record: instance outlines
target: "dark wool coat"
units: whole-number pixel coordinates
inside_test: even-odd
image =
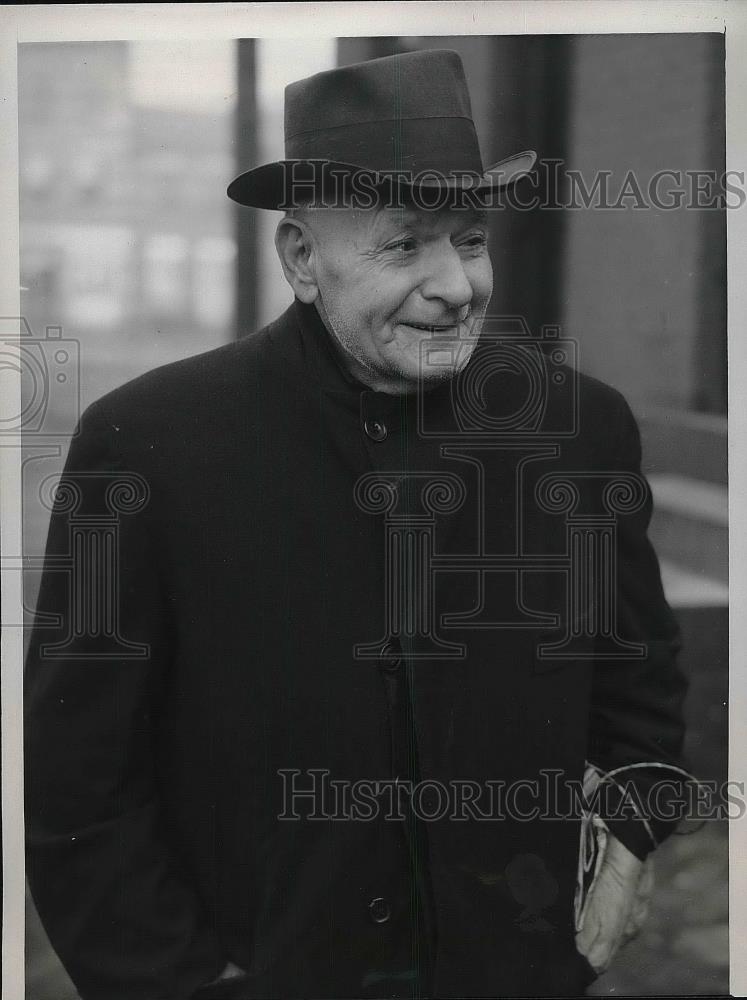
[[[298,820],[286,819],[288,781],[309,789],[315,768],[334,781],[379,780],[470,782],[474,790],[538,779],[543,768],[579,780],[589,759],[606,769],[639,761],[680,761],[684,682],[675,662],[679,634],[662,592],[658,563],[646,536],[651,495],[616,519],[615,613],[619,640],[643,644],[644,656],[604,657],[620,647],[587,636],[595,601],[569,602],[568,516],[605,513],[598,489],[602,474],[639,472],[640,438],[628,406],[616,391],[557,364],[530,435],[513,420],[527,379],[508,370],[484,383],[482,402],[504,446],[484,445],[458,399],[473,391],[484,342],[462,374],[428,393],[400,398],[370,391],[345,375],[314,308],[297,303],[259,334],[141,376],[88,408],[69,452],[65,490],[59,490],[27,667],[28,875],[46,932],[85,1000],[170,1000],[187,997],[218,975],[229,958],[248,973],[239,984],[200,992],[199,996],[286,997],[571,995],[581,993],[595,975],[574,946],[573,906],[579,844],[579,820],[531,818],[532,786],[514,798],[512,815],[443,815],[425,793],[419,822],[377,808],[384,785],[369,793],[367,818],[308,818],[320,801],[298,800]],[[419,552],[439,556],[431,607],[406,606],[423,579],[388,592],[401,510],[411,519]],[[628,812],[609,825],[640,858],[653,846],[643,825]],[[559,473],[579,485],[578,504],[569,512],[558,489],[541,504],[542,476]],[[547,658],[537,645],[559,641],[568,626],[577,633],[571,658]],[[486,567],[486,555],[519,553],[528,572]],[[117,508],[115,533],[90,542],[113,509]],[[386,485],[377,492],[359,477],[378,472]],[[113,472],[132,484],[113,500]],[[651,828],[658,841],[670,828],[656,821]],[[423,483],[441,481],[423,502]],[[645,792],[646,772],[631,772]],[[108,578],[118,589],[103,600]]]

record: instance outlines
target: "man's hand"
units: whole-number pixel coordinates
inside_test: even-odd
[[[231,996],[239,997],[239,993],[233,991],[230,985],[233,981],[240,988],[241,982],[246,974],[243,970],[234,963],[229,961],[219,976],[210,982],[199,988],[192,996],[191,1000],[216,1000],[217,996],[228,1000]]]
[[[244,970],[239,967],[232,962],[229,961],[221,974],[215,982],[220,982],[227,979],[230,979],[245,975]]]
[[[643,863],[612,835],[608,834],[607,851],[587,903],[582,929],[576,935],[577,948],[598,974],[605,972],[620,947],[636,935],[647,917],[653,886],[653,873],[652,858]]]

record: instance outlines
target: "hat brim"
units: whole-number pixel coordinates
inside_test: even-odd
[[[240,174],[227,187],[227,196],[240,205],[273,210],[289,210],[310,202],[331,207],[363,206],[366,199],[386,190],[423,191],[432,195],[427,206],[433,207],[432,193],[441,190],[461,192],[465,199],[479,203],[481,196],[507,187],[531,172],[537,160],[536,151],[525,150],[488,167],[482,174],[441,174],[434,171],[424,171],[414,176],[402,173],[392,174],[356,164],[329,160],[282,160],[262,165]]]

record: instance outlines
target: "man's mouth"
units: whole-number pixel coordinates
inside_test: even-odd
[[[438,325],[418,323],[409,321],[404,324],[405,325],[426,332],[435,334],[453,331],[459,327],[460,323],[456,322],[448,324],[436,324]]]

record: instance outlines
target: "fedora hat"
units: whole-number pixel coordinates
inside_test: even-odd
[[[268,209],[290,209],[333,189],[345,196],[375,193],[388,186],[433,193],[433,189],[452,189],[480,196],[507,186],[533,169],[537,153],[525,150],[484,169],[481,157],[463,66],[458,52],[447,50],[424,50],[384,57],[321,72],[286,86],[284,119],[285,159],[255,167],[237,176],[228,187],[227,195],[239,204]]]

